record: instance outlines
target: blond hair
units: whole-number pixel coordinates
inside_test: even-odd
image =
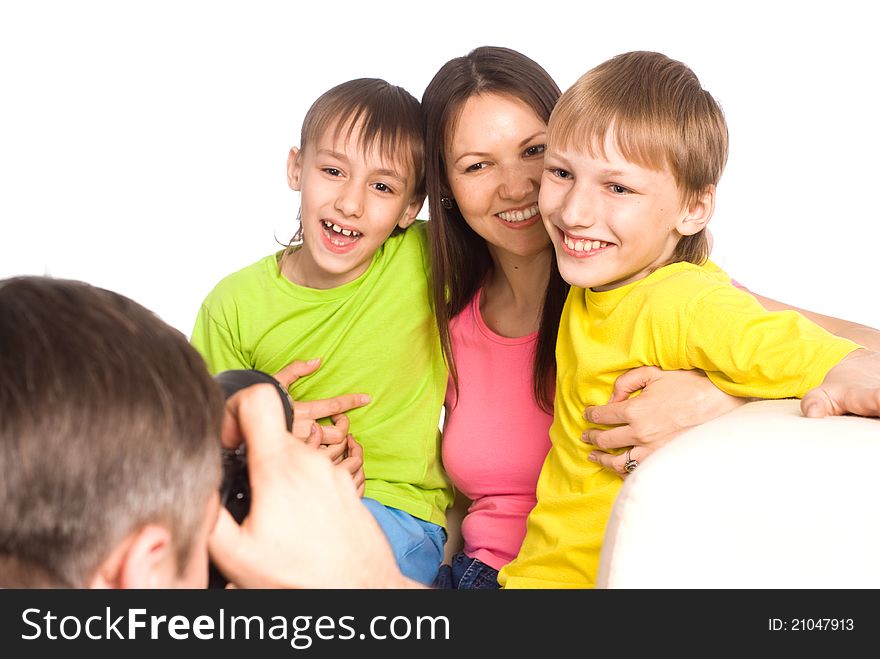
[[[710,187],[718,184],[728,157],[728,130],[722,109],[709,92],[703,89],[695,73],[683,63],[656,52],[634,51],[615,56],[587,72],[562,95],[550,118],[547,141],[550,148],[573,148],[584,150],[592,156],[604,157],[605,138],[610,134],[623,157],[641,166],[656,170],[668,169],[673,175],[685,205],[693,204]],[[709,246],[704,230],[679,241],[671,261],[703,262],[708,258]]]

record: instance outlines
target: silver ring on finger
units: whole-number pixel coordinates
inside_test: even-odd
[[[639,461],[632,458],[631,453],[634,447],[630,447],[626,452],[625,456],[626,460],[624,466],[624,470],[628,473],[632,473],[639,465]]]

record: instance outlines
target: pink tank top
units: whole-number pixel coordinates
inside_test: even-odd
[[[457,404],[451,378],[446,395],[446,417],[442,448],[444,466],[456,487],[473,502],[462,524],[465,553],[497,569],[512,560],[518,552],[525,534],[527,516],[536,501],[535,489],[539,474],[550,445],[549,434],[552,416],[542,411],[532,397],[532,367],[537,332],[516,339],[499,336],[486,326],[479,312],[480,291],[471,302],[450,324],[452,347],[459,378],[459,394]]]

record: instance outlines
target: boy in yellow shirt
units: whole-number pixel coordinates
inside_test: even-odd
[[[616,474],[587,459],[591,448],[580,441],[585,429],[600,427],[583,421],[583,409],[607,402],[617,377],[633,367],[652,364],[668,370],[701,369],[721,389],[735,396],[770,398],[802,397],[821,384],[829,401],[856,388],[880,386],[877,355],[830,334],[793,311],[767,312],[751,295],[731,285],[729,277],[707,259],[709,250],[705,229],[713,213],[716,187],[728,158],[728,133],[722,110],[688,67],[659,53],[635,52],[618,55],[588,72],[562,96],[550,118],[539,208],[554,245],[560,273],[572,286],[563,311],[557,343],[557,383],[551,447],[537,485],[537,504],[528,518],[527,534],[518,558],[503,568],[498,579],[505,588],[593,587],[606,523],[622,481]],[[631,449],[627,456],[627,472],[639,465]],[[827,412],[842,413],[833,403]],[[846,364],[829,374],[844,359]]]

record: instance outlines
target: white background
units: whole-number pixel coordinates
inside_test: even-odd
[[[441,64],[482,44],[515,47],[543,65],[564,90],[588,69],[616,53],[637,49],[658,50],[689,64],[725,109],[731,134],[731,153],[711,227],[716,240],[713,258],[752,290],[804,307],[880,327],[874,284],[880,216],[877,206],[880,142],[878,123],[878,21],[862,12],[872,4],[858,0],[827,2],[662,2],[561,0],[548,3],[509,0],[300,2],[79,1],[2,3],[0,14],[0,276],[42,273],[85,280],[132,296],[188,335],[201,299],[221,277],[277,249],[294,232],[298,198],[285,184],[285,161],[309,104],[327,88],[353,77],[382,77],[418,96]]]

